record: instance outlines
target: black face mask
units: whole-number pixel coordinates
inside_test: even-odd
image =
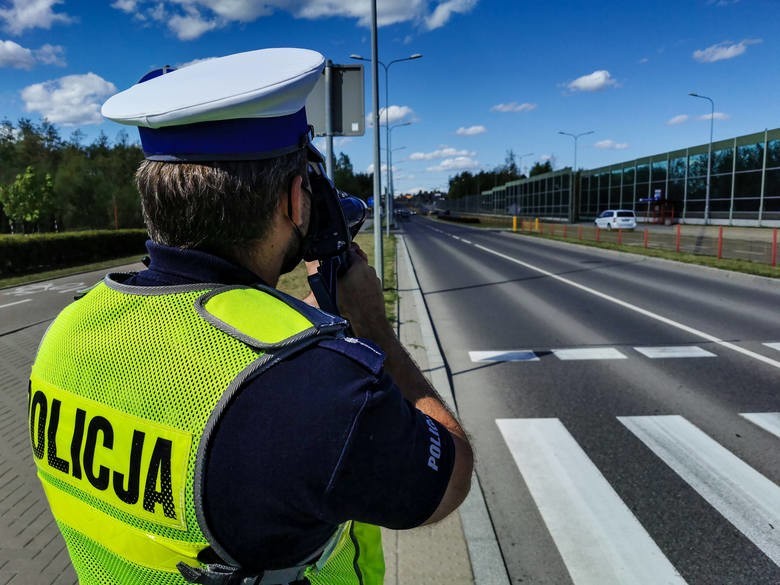
[[[309,189],[305,189],[309,195],[309,219],[307,233],[304,235],[297,224],[292,220],[292,209],[291,194],[288,192],[288,219],[292,225],[294,232],[296,236],[295,241],[289,244],[284,256],[281,267],[281,274],[286,274],[295,269],[300,262],[304,259],[304,255],[310,244],[311,235],[312,231],[311,226],[316,225],[316,207],[313,203],[313,195]]]

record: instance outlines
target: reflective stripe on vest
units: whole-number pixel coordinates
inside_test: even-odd
[[[164,584],[185,583],[175,568],[178,561],[198,567],[197,553],[210,545],[207,527],[202,526],[195,483],[198,448],[206,426],[213,425],[218,404],[251,373],[320,334],[343,330],[344,321],[308,307],[274,290],[231,287],[215,290],[202,287],[128,288],[110,279],[64,310],[44,336],[31,374],[28,406],[31,441],[40,478],[58,524],[61,529],[81,584],[126,583]],[[344,530],[332,553],[306,571],[312,584],[381,584],[383,565],[378,527],[367,527],[362,538],[359,530]]]

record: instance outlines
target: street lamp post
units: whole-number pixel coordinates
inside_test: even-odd
[[[706,180],[705,205],[704,214],[704,221],[705,225],[709,224],[710,210],[711,177],[712,157],[713,130],[714,116],[714,102],[712,98],[692,92],[688,94],[690,96],[707,100],[709,101],[711,106],[710,127],[710,134],[708,150],[707,175]]]
[[[522,167],[522,159],[529,156],[533,156],[534,152],[529,152],[518,156],[519,161],[518,165],[521,176],[523,174]]]
[[[593,130],[577,134],[560,131],[557,133],[564,135],[571,136],[574,140],[574,161],[573,172],[576,173],[577,171],[577,146],[579,137],[595,133]]]
[[[389,158],[390,154],[389,141],[390,143],[389,130],[389,68],[395,63],[419,59],[424,55],[416,53],[407,57],[393,60],[386,64],[379,60],[377,61],[385,69],[385,92],[386,96],[385,105],[386,146],[386,150]],[[387,233],[389,236],[390,230],[390,225],[392,221],[392,200],[390,196],[390,165],[388,164],[387,174],[388,190],[388,197],[386,205],[386,211]],[[353,54],[349,58],[362,61],[370,61],[361,55]]]
[[[393,211],[392,203],[394,196],[394,190],[392,168],[392,149],[390,148],[391,140],[391,134],[392,130],[399,127],[411,125],[411,121],[397,124],[388,127],[387,134],[387,154],[388,174],[387,215],[388,213],[387,230],[387,234],[389,235],[391,221],[392,216],[390,215]]]

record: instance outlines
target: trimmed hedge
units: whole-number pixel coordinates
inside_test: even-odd
[[[18,275],[94,262],[145,253],[145,243],[148,238],[146,230],[140,229],[127,229],[21,235],[0,235],[0,276]]]

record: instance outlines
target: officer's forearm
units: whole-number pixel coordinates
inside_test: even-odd
[[[466,435],[456,418],[400,342],[390,327],[385,328],[377,328],[369,338],[380,346],[386,355],[385,370],[393,379],[405,398],[419,410],[441,423],[456,436],[466,439]]]

